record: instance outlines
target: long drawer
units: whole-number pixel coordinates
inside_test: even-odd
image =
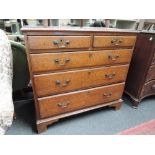
[[[58,93],[66,92],[68,91],[81,89],[103,85],[115,83],[125,81],[128,69],[128,65],[122,65],[124,66],[105,67],[89,69],[80,70],[64,72],[54,73],[49,74],[35,75],[34,78],[34,83],[37,96],[41,97],[42,96],[50,95]]]
[[[147,83],[149,81],[155,79],[155,65],[154,65],[150,67],[146,80]]]
[[[90,48],[91,44],[91,36],[29,36],[28,39],[29,49],[32,50],[43,49],[41,50],[46,49],[46,50],[48,49],[52,50],[53,49],[65,49],[65,48],[69,49],[86,48],[86,49]]]
[[[136,39],[136,36],[95,36],[94,39],[93,47],[106,47],[104,48],[109,47],[133,47],[135,43]]]
[[[127,63],[126,64],[130,62],[132,54],[132,50],[122,49],[120,50],[110,50],[92,51],[72,52],[56,53],[52,53],[34,54],[30,54],[30,58],[32,67],[32,72],[37,72],[48,71],[59,70],[84,67],[98,66],[105,65],[123,64]]]
[[[77,91],[75,92],[58,95],[41,98],[38,98],[38,101],[40,113],[40,117],[43,118],[60,114],[73,111],[76,110],[101,104],[116,100],[121,98],[123,91],[124,87],[124,83],[119,83],[121,84],[116,84],[108,86],[94,88],[81,91]]]

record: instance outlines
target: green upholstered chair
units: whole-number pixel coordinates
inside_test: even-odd
[[[20,43],[13,41],[10,40],[13,56],[13,92],[18,91],[16,90],[21,90],[27,87],[30,80],[28,65],[28,63],[26,55],[26,51],[25,46]]]

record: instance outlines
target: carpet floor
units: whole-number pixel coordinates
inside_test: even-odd
[[[112,108],[105,107],[100,109],[87,112],[66,118],[60,120],[56,123],[48,127],[48,130],[42,133],[42,135],[111,135],[119,133],[122,131],[130,128],[150,120],[155,119],[155,97],[150,97],[143,100],[139,106],[138,109],[134,109],[131,107],[131,103],[128,96],[123,96],[124,102],[121,109],[117,111],[116,111]],[[34,106],[33,102],[19,102],[15,104],[15,108],[17,117],[14,121],[11,127],[7,132],[6,134],[9,135],[33,135],[37,134],[35,125],[35,121]]]
[[[136,126],[137,127],[135,127],[125,130],[118,134],[119,135],[155,135],[155,119],[149,121]]]

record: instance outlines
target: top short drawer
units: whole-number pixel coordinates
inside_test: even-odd
[[[28,39],[29,49],[32,50],[42,49],[43,51],[43,49],[47,50],[58,49],[75,49],[79,48],[84,49],[90,48],[91,41],[91,37],[89,36],[29,36]]]
[[[103,48],[116,47],[133,47],[135,43],[136,39],[136,36],[94,36],[94,40],[93,47],[97,47],[100,48],[98,47],[102,48],[103,46]]]

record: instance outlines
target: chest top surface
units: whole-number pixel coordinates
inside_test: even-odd
[[[133,35],[139,33],[139,31],[134,30],[122,29],[108,28],[104,28],[98,27],[100,28],[88,27],[83,28],[77,27],[25,27],[20,30],[24,33],[27,33],[29,35],[37,34],[36,35],[39,33],[45,35],[50,33],[51,35],[55,33],[57,33],[57,36],[60,32],[60,34],[64,33],[64,34],[68,33],[67,34],[83,33],[84,35],[87,34],[94,34],[98,33],[109,34],[113,33],[112,34],[116,33],[114,34],[126,34]]]

